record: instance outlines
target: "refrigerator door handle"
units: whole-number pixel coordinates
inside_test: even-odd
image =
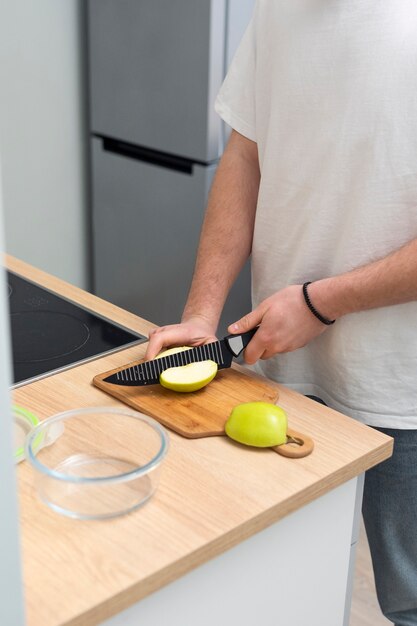
[[[108,137],[96,135],[94,135],[102,140],[103,150],[109,152],[133,159],[191,175],[193,174],[193,167],[195,163],[201,163],[184,157],[167,153]],[[207,165],[205,163],[200,164]]]

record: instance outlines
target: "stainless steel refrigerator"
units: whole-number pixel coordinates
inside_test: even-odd
[[[253,9],[254,0],[88,0],[88,16],[89,95],[91,144],[93,278],[94,293],[159,324],[176,323],[179,319],[188,293],[207,196],[228,132],[214,110],[214,100]],[[219,331],[250,309],[250,273],[247,265],[239,277],[227,301]]]

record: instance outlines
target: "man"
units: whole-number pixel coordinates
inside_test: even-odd
[[[294,0],[259,0],[250,24],[238,50],[216,102],[217,112],[233,129],[210,193],[193,280],[181,323],[157,329],[151,335],[146,357],[153,358],[164,345],[195,345],[214,340],[219,317],[229,289],[246,259],[251,255],[253,310],[229,327],[231,333],[261,326],[245,351],[245,362],[256,365],[263,374],[305,394],[320,396],[328,405],[369,425],[383,430],[395,438],[393,458],[366,473],[363,511],[373,562],[379,601],[385,616],[398,626],[417,626],[417,5],[414,0]]]

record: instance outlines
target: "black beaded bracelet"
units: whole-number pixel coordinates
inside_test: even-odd
[[[319,313],[313,305],[308,294],[307,287],[312,283],[310,281],[303,284],[302,289],[304,298],[307,306],[313,315],[321,322],[326,325],[332,325],[336,320],[330,320]]]

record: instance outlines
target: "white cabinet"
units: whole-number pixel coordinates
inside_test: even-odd
[[[361,501],[361,485],[357,491],[358,479],[353,479],[300,509],[153,594],[116,616],[103,622],[102,626],[206,626],[256,626],[342,626],[350,607],[350,598],[346,609],[346,591],[353,567],[351,547],[352,529],[357,509]]]

